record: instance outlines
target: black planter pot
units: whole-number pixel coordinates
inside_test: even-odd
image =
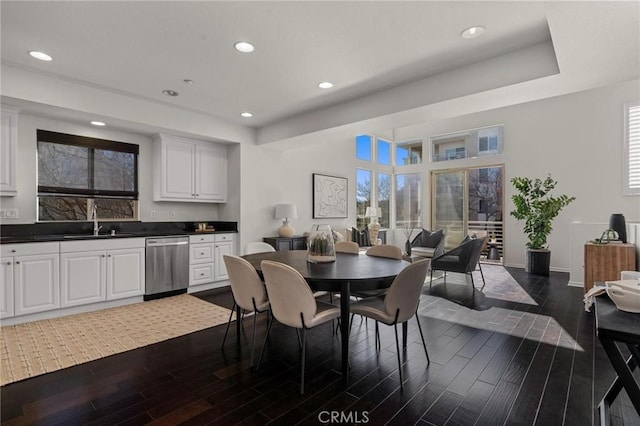
[[[411,254],[412,248],[411,243],[408,239],[405,244],[405,251],[408,256],[412,255]]]
[[[525,272],[537,275],[549,276],[550,260],[550,251],[545,249],[535,250],[527,249],[526,254]]]

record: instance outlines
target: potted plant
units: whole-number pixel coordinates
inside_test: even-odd
[[[539,178],[514,177],[510,180],[517,192],[511,197],[516,208],[509,213],[518,220],[524,220],[524,231],[528,238],[525,267],[525,272],[540,275],[549,275],[550,251],[547,247],[547,239],[552,229],[552,222],[558,215],[563,208],[575,200],[575,197],[570,197],[566,195],[553,196],[549,194],[558,183],[548,175],[543,181]]]

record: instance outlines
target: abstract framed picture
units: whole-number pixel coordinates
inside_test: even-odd
[[[348,185],[348,179],[346,178],[313,173],[313,218],[348,218],[348,199],[347,195]]]

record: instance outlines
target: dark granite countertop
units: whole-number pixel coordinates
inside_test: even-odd
[[[237,233],[237,222],[209,222],[216,230],[212,232],[196,232],[194,225],[197,221],[188,222],[99,222],[102,227],[100,234],[96,236],[92,234],[92,224],[85,222],[76,224],[68,223],[52,224],[6,225],[0,226],[0,244],[39,242],[53,242],[104,239],[154,237],[166,236],[215,234],[230,233]],[[111,235],[113,229],[115,234]]]

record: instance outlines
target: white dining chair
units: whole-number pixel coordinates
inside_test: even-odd
[[[245,247],[244,254],[250,254],[266,252],[274,252],[275,248],[269,244],[265,242],[255,241],[257,242],[249,242]]]
[[[270,305],[265,288],[255,268],[246,260],[237,256],[223,255],[223,259],[229,276],[229,280],[234,300],[234,305],[232,309],[228,320],[222,344],[223,348],[228,334],[233,313],[236,309],[236,305],[245,311],[253,312],[253,320],[252,341],[250,366],[253,366],[254,357],[256,326],[256,316],[260,313],[269,311]],[[242,321],[241,315],[236,321]],[[269,318],[269,323],[271,322],[271,318]]]
[[[402,389],[402,369],[400,357],[400,349],[398,337],[397,325],[408,321],[411,317],[415,316],[417,321],[420,334],[429,366],[430,361],[420,322],[417,313],[421,292],[429,266],[429,260],[421,260],[408,266],[398,274],[389,288],[385,296],[368,298],[351,304],[351,312],[374,319],[376,323],[380,322],[394,327],[400,383]]]
[[[304,393],[305,356],[306,348],[306,334],[307,330],[337,318],[340,316],[340,308],[335,306],[317,301],[304,277],[292,267],[282,263],[264,260],[261,265],[268,296],[271,304],[271,311],[274,318],[283,324],[302,331],[301,354],[301,375],[300,394]],[[265,340],[258,364],[259,367],[267,341]],[[267,338],[272,324],[268,324]]]

